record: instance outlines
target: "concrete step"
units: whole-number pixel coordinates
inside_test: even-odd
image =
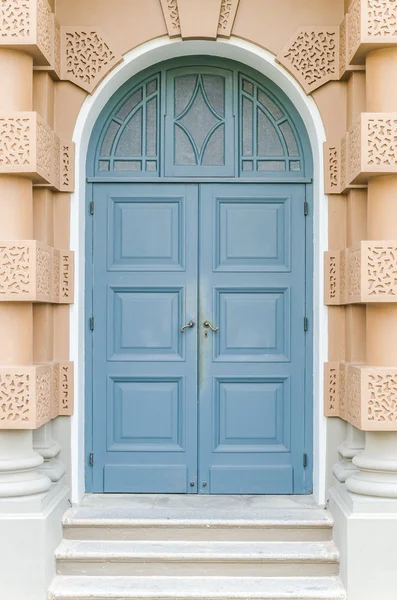
[[[339,554],[334,542],[253,542],[163,541],[103,541],[63,540],[56,552],[58,574],[66,575],[153,576],[189,576],[280,577],[327,576],[339,574]]]
[[[281,508],[257,506],[253,503],[226,509],[215,505],[208,508],[199,505],[191,507],[182,506],[166,507],[129,506],[119,505],[113,500],[113,504],[100,506],[76,506],[67,511],[63,519],[64,535],[65,539],[85,540],[151,540],[156,541],[169,540],[246,541],[326,541],[332,539],[333,520],[329,512],[322,507],[310,507],[288,506]]]
[[[257,578],[217,577],[205,579],[196,577],[180,578],[169,577],[165,578],[157,577],[144,578],[134,577],[67,577],[57,576],[52,584],[48,596],[49,600],[169,600],[346,600],[346,594],[340,580],[335,577],[311,578]]]

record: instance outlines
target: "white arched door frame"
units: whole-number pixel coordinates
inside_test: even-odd
[[[164,37],[143,44],[127,53],[120,64],[108,75],[92,95],[87,97],[77,118],[73,139],[76,145],[76,188],[71,200],[71,248],[75,253],[75,303],[71,308],[70,345],[70,359],[75,363],[75,412],[72,418],[71,437],[71,472],[72,502],[80,502],[85,490],[84,476],[85,460],[85,369],[84,364],[85,326],[85,275],[86,163],[88,147],[93,128],[103,108],[118,88],[140,71],[164,60],[191,55],[204,55],[221,57],[238,61],[257,70],[281,88],[294,104],[306,126],[313,154],[314,178],[313,184],[314,202],[313,226],[314,234],[314,256],[313,303],[314,310],[313,395],[314,400],[313,415],[313,465],[314,497],[321,505],[325,500],[326,458],[326,420],[323,414],[323,364],[327,360],[328,346],[328,330],[327,311],[323,301],[324,273],[322,256],[327,248],[328,230],[328,205],[323,186],[323,158],[322,147],[325,140],[325,131],[319,111],[313,99],[305,94],[303,90],[284,68],[276,62],[272,54],[253,44],[234,37],[229,40],[209,41],[200,40],[188,41],[174,40]]]

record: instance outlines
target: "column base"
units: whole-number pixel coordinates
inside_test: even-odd
[[[62,478],[65,473],[65,466],[61,461],[54,458],[55,459],[45,460],[43,464],[39,469],[42,474],[47,476],[53,483],[58,481]]]
[[[334,536],[335,542],[340,552],[340,577],[344,584],[349,600],[395,600],[397,585],[397,571],[395,567],[395,540],[397,536],[397,500],[385,499],[363,496],[358,496],[349,492],[343,484],[336,482],[334,486],[328,491],[329,509],[334,519]]]

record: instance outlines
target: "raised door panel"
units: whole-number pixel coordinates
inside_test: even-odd
[[[95,457],[93,472],[93,492],[125,492],[194,493],[197,489],[188,483],[197,479],[197,331],[189,328],[182,334],[181,326],[197,317],[197,240],[198,194],[197,185],[164,184],[100,184],[94,188],[95,203],[93,263],[93,308],[95,327],[92,334],[93,354],[93,446]]]

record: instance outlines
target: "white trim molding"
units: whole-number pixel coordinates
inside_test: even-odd
[[[314,497],[319,504],[325,503],[326,467],[326,420],[323,414],[323,364],[327,361],[328,345],[328,332],[327,309],[324,304],[323,291],[324,270],[322,257],[327,249],[328,229],[328,209],[327,198],[324,193],[323,158],[322,147],[326,139],[324,127],[316,104],[282,66],[278,64],[272,54],[253,44],[235,37],[214,41],[198,40],[184,41],[163,37],[143,44],[125,55],[122,62],[112,70],[92,95],[87,97],[80,111],[76,124],[73,137],[76,147],[76,192],[72,195],[71,210],[71,248],[75,253],[75,303],[71,308],[71,325],[70,329],[71,359],[75,364],[75,413],[72,419],[71,447],[72,451],[72,502],[79,502],[85,492],[84,471],[86,461],[84,448],[85,430],[85,383],[84,379],[85,307],[85,226],[86,160],[89,143],[93,128],[103,108],[118,88],[140,71],[165,60],[190,55],[203,55],[220,57],[238,61],[257,70],[278,85],[295,105],[305,124],[311,144],[314,164],[314,342],[313,387],[314,409],[313,414],[314,432]]]

